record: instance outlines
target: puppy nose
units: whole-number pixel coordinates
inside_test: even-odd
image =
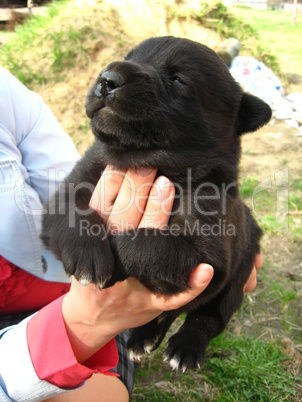
[[[100,78],[101,82],[107,82],[109,87],[110,87],[113,89],[114,89],[123,85],[124,83],[124,81],[122,77],[119,73],[111,71],[105,71],[101,76]]]
[[[115,89],[122,86],[124,82],[123,78],[119,73],[111,71],[105,71],[100,77],[100,82],[95,91],[95,95],[99,97],[101,96],[106,97],[114,92]]]

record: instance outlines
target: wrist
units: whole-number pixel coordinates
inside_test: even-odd
[[[111,330],[106,322],[102,318],[102,310],[94,298],[93,292],[87,292],[86,288],[80,287],[83,289],[77,289],[76,293],[73,288],[65,296],[62,303],[62,314],[64,319],[66,331],[73,351],[79,363],[84,362],[117,335]],[[82,296],[84,292],[85,297]]]

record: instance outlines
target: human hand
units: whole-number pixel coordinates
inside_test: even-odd
[[[130,278],[107,289],[100,290],[93,284],[83,287],[73,278],[70,292],[64,298],[62,308],[68,334],[75,354],[80,362],[85,360],[119,333],[128,328],[140,326],[152,320],[164,311],[176,309],[188,303],[196,297],[207,287],[213,276],[213,268],[206,264],[200,264],[192,271],[189,282],[190,290],[177,295],[167,296],[153,294],[134,278]],[[113,232],[142,227],[153,227],[160,228],[165,227],[168,223],[173,204],[175,191],[173,184],[166,177],[160,177],[154,182],[157,170],[145,169],[123,173],[107,168],[99,182],[93,195],[90,204],[100,215],[107,226],[108,232]]]

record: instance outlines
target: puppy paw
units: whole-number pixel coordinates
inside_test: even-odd
[[[155,348],[156,344],[158,340],[157,338],[149,339],[145,339],[135,343],[131,344],[131,337],[128,342],[127,348],[130,359],[136,362],[140,362],[143,356],[147,354],[150,354]],[[129,343],[130,340],[130,345]]]
[[[114,265],[114,258],[107,240],[101,240],[97,237],[92,237],[88,239],[88,241],[83,238],[75,244],[64,248],[62,254],[62,259],[65,271],[69,275],[74,275],[77,280],[84,286],[92,283],[96,284],[99,288],[103,288],[113,275]]]
[[[169,362],[170,367],[174,370],[180,370],[183,372],[190,369],[201,368],[204,362],[205,353],[205,349],[202,344],[194,345],[189,341],[183,338],[182,334],[176,334],[170,338],[168,342],[168,346],[164,354],[164,361]]]

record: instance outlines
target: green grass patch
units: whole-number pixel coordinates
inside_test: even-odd
[[[270,338],[278,339],[289,338],[299,346],[301,338],[300,301],[301,296],[299,291],[300,283],[300,278],[299,271],[284,271],[284,263],[279,261],[277,262],[271,262],[267,253],[264,248],[263,252],[264,258],[264,264],[257,277],[258,281],[258,285],[256,289],[256,295],[254,300],[247,297],[236,316],[242,323],[247,318],[252,310],[254,324],[250,327],[246,329],[245,333],[255,337],[262,336],[265,331],[270,334]],[[294,278],[289,280],[291,272],[295,273]]]
[[[73,67],[77,63],[79,54],[84,55],[86,54],[85,49],[83,45],[83,40],[88,37],[91,32],[90,27],[82,27],[78,29],[75,29],[71,26],[69,26],[66,32],[60,31],[48,34],[48,38],[53,50],[53,61],[51,67],[52,71],[57,74],[63,71],[64,69]]]
[[[45,72],[45,68],[36,68],[35,63],[35,56],[32,51],[36,48],[36,53],[39,53],[39,58],[44,60],[47,51],[43,45],[43,43],[49,34],[48,30],[52,26],[53,22],[65,8],[68,3],[68,0],[64,0],[60,1],[54,2],[47,8],[47,12],[42,16],[33,16],[29,18],[21,25],[16,26],[15,30],[16,34],[11,40],[2,47],[0,54],[0,62],[2,66],[6,68],[21,81],[26,85],[28,85],[33,82],[42,83],[47,80]]]
[[[281,305],[283,305],[288,304],[291,300],[295,300],[297,297],[297,292],[294,290],[289,289],[285,287],[283,283],[277,282],[279,283],[275,282],[271,284],[271,294],[273,298],[278,298],[278,301],[279,299]]]
[[[83,67],[87,65],[89,61],[89,45],[96,37],[98,33],[95,29],[90,26],[89,22],[80,27],[73,28],[73,19],[76,15],[76,10],[73,18],[67,18],[72,10],[72,5],[70,0],[62,0],[51,3],[47,8],[46,14],[42,16],[35,15],[26,20],[24,24],[16,27],[16,33],[12,39],[2,47],[0,54],[0,62],[2,66],[6,68],[22,82],[26,85],[31,87],[49,82],[56,82],[64,80],[66,71],[74,66]]]
[[[300,179],[295,179],[290,187],[289,198],[290,206],[290,210],[294,212],[302,212],[302,183]]]
[[[248,198],[252,197],[253,193],[259,182],[258,179],[247,177],[243,177],[241,180],[239,189],[241,197],[246,198]]]
[[[292,185],[293,189],[300,190],[302,191],[302,180],[298,179],[297,179],[293,181]],[[302,198],[301,201],[302,203]]]
[[[216,30],[222,37],[226,38],[235,37],[241,42],[241,52],[247,52],[254,57],[264,63],[278,74],[280,74],[280,68],[278,60],[274,52],[272,52],[265,42],[261,40],[261,36],[257,24],[252,24],[248,17],[250,11],[245,9],[244,17],[242,18],[234,14],[233,13],[233,9],[228,9],[222,2],[218,1],[219,2],[205,2],[201,3],[200,12],[192,16],[204,25]]]
[[[264,231],[284,231],[284,223],[287,223],[287,217],[282,215],[282,211],[278,210],[278,217],[276,207],[277,209],[275,189],[267,187],[271,184],[270,183],[262,182],[261,183],[256,179],[248,177],[243,177],[241,181],[239,189],[241,197],[250,208]]]
[[[205,366],[200,370],[194,370],[187,373],[174,373],[161,362],[161,352],[155,352],[155,356],[145,361],[142,367],[137,370],[135,388],[131,401],[156,401],[160,402],[167,401],[213,401],[224,402],[253,401],[257,402],[286,401],[294,401],[296,390],[295,382],[300,381],[297,377],[289,373],[284,366],[291,358],[282,354],[280,343],[274,342],[266,343],[262,341],[247,337],[238,337],[229,333],[225,333],[212,340],[208,348]]]
[[[302,37],[302,14],[297,14],[297,22],[294,26],[292,23],[292,15],[281,10],[258,10],[249,8],[233,7],[231,10],[232,15],[244,22],[253,26],[253,28],[258,32],[258,38],[270,54],[278,55],[278,62],[281,66],[282,71],[289,71],[293,73],[298,73],[302,71],[302,48],[299,38]]]
[[[245,202],[251,209],[255,217],[265,232],[278,232],[284,234],[290,232],[294,238],[302,238],[302,229],[299,223],[299,217],[302,210],[302,186],[300,180],[295,180],[291,183],[280,186],[276,186],[273,179],[268,178],[260,182],[252,177],[241,177],[239,190],[241,196]]]
[[[217,401],[264,401],[292,401],[295,395],[295,387],[294,382],[298,379],[286,371],[282,365],[282,363],[289,358],[282,354],[280,346],[276,343],[265,343],[259,340],[244,337],[238,338],[234,336],[223,334],[211,343],[210,352],[213,355],[206,361],[205,368],[209,379],[220,388],[220,395]],[[220,356],[226,349],[229,354],[225,359]]]

